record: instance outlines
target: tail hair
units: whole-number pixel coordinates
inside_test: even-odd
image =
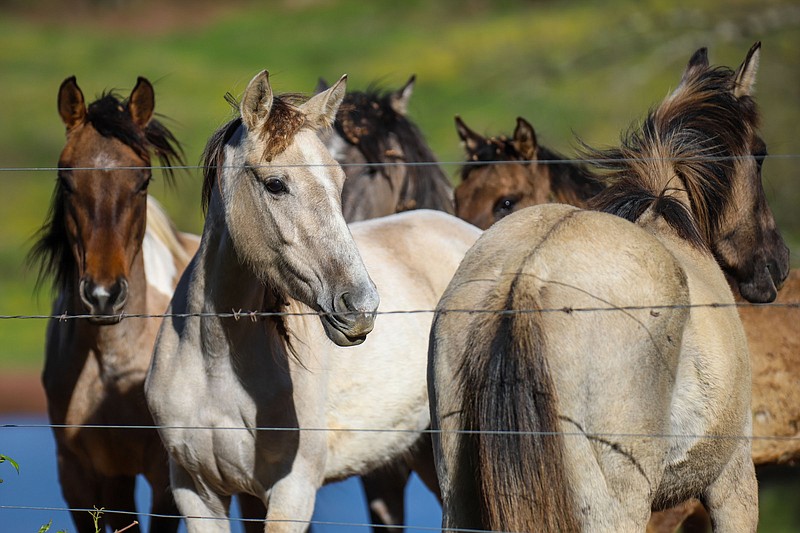
[[[575,499],[568,483],[564,464],[563,437],[558,431],[557,395],[548,367],[540,313],[528,312],[486,313],[477,316],[468,339],[468,355],[461,370],[461,384],[466,400],[463,415],[468,432],[465,436],[475,466],[482,505],[481,514],[484,528],[489,530],[523,532],[572,532],[580,529],[576,511]],[[496,294],[489,305],[498,311],[539,309],[536,296],[528,287],[520,290],[518,276]]]

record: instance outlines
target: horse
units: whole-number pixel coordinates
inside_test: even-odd
[[[151,156],[159,158],[167,179],[172,179],[174,162],[182,162],[180,143],[162,123],[153,118],[155,99],[152,83],[141,76],[126,100],[109,91],[87,106],[74,75],[60,85],[57,109],[66,128],[66,143],[59,157],[58,175],[48,216],[28,259],[39,266],[38,286],[50,277],[56,297],[52,307],[53,318],[48,323],[45,342],[45,362],[42,376],[50,422],[54,424],[59,476],[64,498],[72,509],[106,508],[99,522],[115,530],[131,524],[131,516],[113,512],[117,510],[135,513],[134,488],[136,475],[143,474],[152,489],[152,514],[176,516],[177,510],[169,489],[167,456],[155,429],[126,429],[120,426],[153,426],[144,400],[143,385],[158,325],[154,320],[122,319],[124,314],[163,314],[178,278],[199,243],[198,237],[178,232],[163,210],[147,191],[152,177]],[[92,517],[84,511],[71,512],[78,532],[96,532]],[[150,531],[176,531],[179,519],[155,516]],[[115,426],[111,428],[87,428],[83,425]],[[91,315],[67,320],[72,315]]]
[[[417,208],[437,210],[454,214],[453,189],[418,127],[408,117],[409,104],[417,78],[413,74],[401,88],[391,91],[380,90],[374,83],[366,91],[348,91],[338,109],[333,128],[320,131],[320,137],[338,163],[342,165],[346,177],[342,195],[344,219],[351,222],[380,217]],[[361,479],[367,500],[371,523],[381,525],[379,530],[400,533],[401,529],[384,526],[400,526],[404,523],[405,505],[405,490],[410,474],[409,464],[402,460],[364,475]],[[431,491],[438,496],[438,483],[435,479],[432,451],[427,461],[415,460],[416,467],[427,471],[418,473]],[[317,93],[329,88],[328,82],[320,78],[316,89]]]
[[[796,384],[800,378],[796,361],[800,346],[795,330],[800,317],[796,309],[773,306],[742,306],[739,311],[748,342],[752,367],[752,395],[753,429],[752,457],[756,467],[794,463],[800,460],[800,448],[794,440],[782,438],[794,435],[800,419],[800,396]],[[570,181],[552,179],[554,175],[566,173],[565,167],[573,166],[581,175],[590,174],[590,183],[598,183],[590,168],[555,154],[558,164],[547,165],[551,172],[542,174],[537,178],[521,179],[518,165],[504,163],[519,158],[517,148],[525,137],[520,134],[520,127],[533,133],[533,127],[520,117],[511,142],[504,136],[485,138],[468,128],[457,118],[457,128],[466,152],[466,161],[461,170],[462,180],[455,190],[457,216],[486,229],[481,221],[492,223],[506,214],[523,207],[549,202],[558,202],[583,207],[602,189],[592,193],[579,186],[570,185],[568,194],[551,193]],[[654,516],[647,531],[673,531],[688,514],[701,511],[698,503],[667,512],[668,516]],[[775,302],[782,304],[797,301],[800,296],[800,270],[792,268]],[[485,161],[493,170],[477,170],[472,161]],[[741,301],[736,281],[729,279],[735,298]],[[535,139],[535,133],[527,136]]]
[[[603,189],[586,165],[568,159],[560,154],[538,143],[535,130],[526,119],[519,116],[511,139],[504,135],[486,138],[468,127],[460,117],[456,115],[455,120],[457,132],[466,152],[466,161],[460,171],[461,181],[455,190],[455,214],[484,230],[508,214],[528,206],[551,202],[566,203],[584,208],[587,201]]]
[[[346,77],[307,101],[273,93],[266,70],[251,79],[239,103],[239,114],[211,136],[204,154],[204,204],[206,216],[199,249],[180,280],[168,311],[175,315],[162,323],[145,385],[146,400],[169,453],[172,490],[189,531],[228,531],[227,515],[231,494],[245,493],[260,498],[267,509],[265,520],[269,531],[304,531],[312,515],[316,490],[325,482],[362,474],[401,457],[414,456],[419,446],[429,441],[422,433],[430,424],[426,379],[427,337],[432,316],[426,313],[398,314],[404,310],[433,309],[467,249],[474,243],[481,231],[450,214],[422,209],[347,225],[342,214],[341,192],[345,176],[316,134],[332,123],[345,92]],[[437,262],[418,251],[437,249]],[[386,314],[376,317],[379,303]]]
[[[443,498],[443,529],[467,528],[512,531],[643,531],[652,512],[698,496],[705,505],[716,531],[755,531],[757,526],[757,490],[751,453],[750,366],[746,339],[726,276],[736,279],[743,296],[758,303],[772,299],[788,273],[788,253],[764,198],[760,169],[766,147],[757,132],[758,114],[752,95],[761,47],[756,42],[737,71],[709,65],[705,48],[693,54],[677,88],[612,150],[586,150],[599,164],[605,189],[591,201],[590,210],[559,204],[543,204],[520,210],[492,225],[468,252],[437,307],[431,331],[429,377],[434,447]]]
[[[432,209],[454,214],[452,187],[447,177],[436,162],[436,158],[416,124],[408,118],[408,106],[416,82],[413,74],[402,87],[393,91],[383,91],[373,86],[364,91],[351,91],[346,94],[337,114],[333,128],[321,133],[323,141],[336,160],[343,166],[346,178],[342,194],[343,213],[348,222],[360,221],[414,209]],[[327,83],[320,78],[316,92],[327,89]]]

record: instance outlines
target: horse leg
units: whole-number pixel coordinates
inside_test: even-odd
[[[151,517],[149,529],[149,533],[175,533],[178,529],[180,522],[180,514],[167,478],[159,481],[150,481],[152,498],[151,511],[152,515],[162,515]],[[166,478],[168,476],[158,476]]]
[[[414,470],[425,485],[434,495],[441,504],[442,499],[441,490],[436,470],[431,433],[425,432],[420,438],[414,448],[414,452],[409,461],[410,467]]]
[[[292,466],[291,473],[275,483],[270,490],[264,531],[271,533],[305,533],[308,529],[313,515],[316,493],[321,485],[320,477],[301,460],[296,459]]]
[[[243,523],[244,533],[262,533],[264,530],[264,519],[266,515],[266,507],[261,499],[252,495],[244,493],[241,493],[236,495],[242,518],[246,519]]]
[[[181,515],[185,517],[188,533],[230,533],[229,515],[230,497],[218,494],[207,487],[202,486],[198,487],[189,473],[174,461],[170,459],[170,475],[173,495]]]
[[[102,506],[100,486],[94,471],[80,463],[79,458],[64,447],[59,446],[57,457],[59,478],[63,496],[69,507],[73,509],[91,509]],[[91,515],[87,511],[82,510],[78,511],[70,511],[77,533],[95,533],[96,529]]]
[[[396,525],[402,526],[404,522],[404,497],[405,487],[408,481],[410,473],[409,467],[401,460],[396,460],[362,476],[360,476],[368,503],[371,523],[375,525],[389,526]],[[373,527],[373,531],[387,531],[393,533],[400,533],[403,528],[382,527],[378,529]]]
[[[740,446],[731,458],[715,481],[706,489],[701,499],[709,514],[714,532],[756,532],[758,523],[758,491],[755,471],[749,446]]]
[[[103,478],[102,485],[102,498],[103,506],[107,509],[102,513],[106,523],[113,532],[127,527],[126,533],[139,533],[140,529],[138,525],[131,526],[137,519],[135,501],[135,476],[117,476]],[[118,513],[113,511],[123,511]]]

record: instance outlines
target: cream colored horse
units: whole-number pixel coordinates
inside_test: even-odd
[[[678,88],[627,138],[622,149],[595,154],[612,173],[596,204],[607,213],[554,204],[525,208],[493,225],[469,251],[440,302],[431,335],[429,381],[434,430],[434,447],[443,499],[445,529],[467,528],[512,531],[644,531],[652,509],[662,509],[696,496],[705,503],[717,531],[755,531],[758,519],[757,490],[751,456],[750,367],[746,340],[727,282],[718,262],[757,300],[767,299],[784,280],[788,266],[786,249],[773,223],[760,226],[769,213],[761,212],[760,156],[765,148],[756,133],[757,115],[751,93],[758,62],[758,43],[737,72],[709,67],[704,48],[694,55]],[[746,265],[770,265],[763,270]]]
[[[259,497],[267,507],[265,531],[305,531],[312,514],[316,490],[325,482],[367,472],[430,443],[421,433],[430,424],[425,374],[430,313],[374,315],[375,311],[432,310],[466,251],[481,231],[450,215],[424,209],[346,226],[341,209],[342,172],[314,131],[330,125],[345,91],[344,79],[302,104],[273,94],[265,70],[250,81],[240,105],[241,115],[213,136],[207,149],[206,194],[208,209],[200,248],[177,288],[170,311],[182,315],[163,322],[146,385],[147,400],[169,453],[174,496],[191,532],[230,530],[226,520],[231,495],[244,492]],[[242,310],[290,313],[281,316],[228,318],[212,315]]]

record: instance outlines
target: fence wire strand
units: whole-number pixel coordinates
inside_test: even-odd
[[[535,164],[543,165],[580,164],[594,165],[608,163],[604,160],[595,158],[555,159],[485,161],[481,160],[449,161],[406,161],[384,162],[342,163],[316,163],[274,164],[270,163],[247,165],[247,168],[312,168],[325,167],[360,168],[453,166],[470,166]],[[155,170],[167,168],[175,170],[198,170],[207,168],[228,169],[242,169],[245,165],[196,165],[171,165],[167,167],[154,165],[148,166],[122,166],[58,167],[49,166],[33,167],[0,167],[0,173],[33,172],[45,172],[97,170],[109,171],[124,170],[137,170],[148,169]],[[643,157],[614,159],[615,162],[669,161],[694,162],[703,161],[716,162],[746,160],[753,156],[695,156],[691,157]],[[800,159],[800,154],[770,154],[759,158],[766,160],[791,160]]]

